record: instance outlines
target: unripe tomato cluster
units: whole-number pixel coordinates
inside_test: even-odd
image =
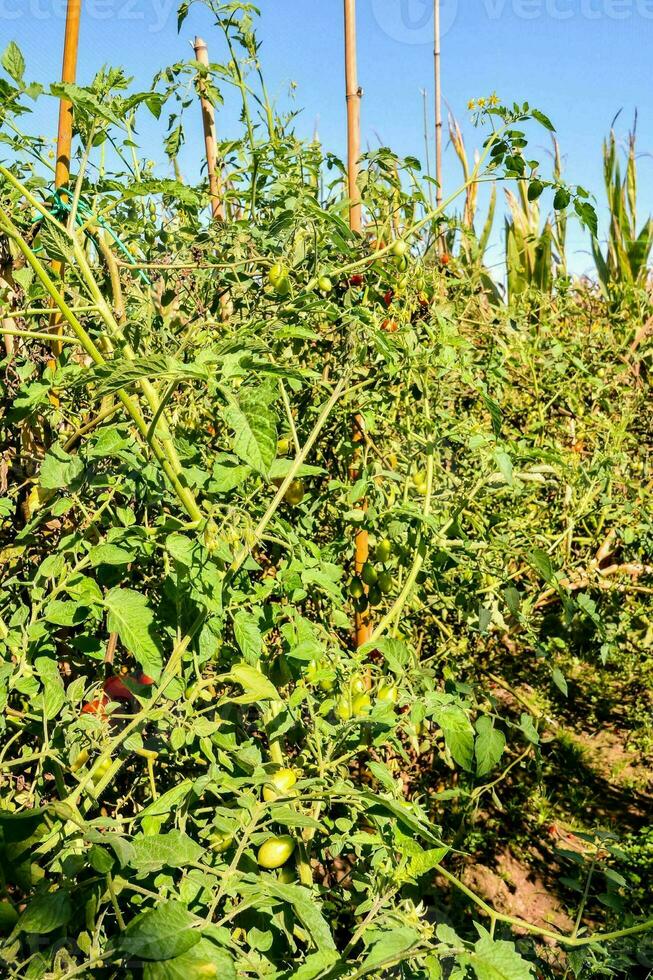
[[[338,701],[334,710],[337,718],[344,722],[364,716],[370,713],[375,704],[381,704],[387,706],[393,706],[398,702],[399,693],[395,684],[387,680],[383,680],[376,691],[376,695],[373,700],[374,692],[369,690],[365,678],[359,675],[354,675],[349,682],[348,688]]]
[[[374,551],[374,562],[369,561],[364,564],[359,575],[354,576],[350,581],[348,586],[349,594],[354,601],[357,611],[362,612],[366,610],[368,606],[378,606],[382,601],[383,597],[389,595],[394,589],[394,579],[391,572],[385,567],[393,555],[395,549],[392,541],[386,537],[378,542]]]

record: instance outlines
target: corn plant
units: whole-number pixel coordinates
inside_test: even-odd
[[[624,173],[619,159],[617,138],[613,127],[603,149],[605,186],[610,214],[609,229],[606,252],[603,252],[596,237],[592,241],[592,248],[601,287],[606,296],[612,298],[625,288],[646,288],[649,278],[649,260],[653,243],[653,219],[649,216],[638,229],[638,184],[635,128],[628,135],[626,167]]]

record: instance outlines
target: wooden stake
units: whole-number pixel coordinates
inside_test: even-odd
[[[441,14],[440,0],[434,0],[434,61],[435,83],[435,125],[436,147],[436,179],[437,183],[436,198],[436,203],[439,208],[443,200],[442,149],[443,121],[442,116],[441,60]]]
[[[55,173],[55,188],[61,188],[69,182],[73,123],[73,108],[71,103],[65,99],[60,100],[57,147],[57,155]],[[79,34],[81,10],[81,0],[68,0],[65,28],[62,70],[61,79],[63,83],[74,83],[76,79]]]
[[[345,36],[345,68],[348,146],[348,193],[350,200],[350,226],[355,232],[360,232],[362,227],[362,209],[358,183],[360,152],[360,106],[362,91],[358,85],[356,41],[356,0],[344,0]]]
[[[223,221],[225,216],[222,198],[221,183],[216,167],[217,150],[216,145],[214,108],[212,104],[204,95],[200,86],[200,96],[209,183],[209,191],[211,199],[212,218]],[[208,67],[209,61],[207,46],[203,39],[195,36],[194,49],[196,60],[204,66]]]
[[[67,186],[70,178],[70,171],[73,124],[73,105],[67,100],[61,98],[59,108],[57,147],[55,171],[55,188],[59,189]],[[72,85],[76,80],[81,10],[81,0],[68,0],[65,27],[61,81]],[[56,276],[62,276],[64,266],[62,262],[53,262],[53,270]],[[54,312],[50,321],[51,326],[60,326],[61,320],[59,313]],[[54,355],[59,356],[62,349],[61,343],[55,340],[52,346]]]
[[[356,9],[355,0],[344,0],[345,52],[345,72],[348,144],[348,194],[350,201],[350,226],[353,231],[360,233],[362,229],[362,205],[358,182],[361,138],[360,133],[360,105],[362,92],[358,84],[357,69],[356,34]],[[360,529],[355,534],[355,571],[359,576],[369,556],[369,543],[367,530]],[[355,621],[355,644],[357,648],[367,642],[371,634],[371,629],[368,613],[357,613]],[[354,429],[354,443],[362,442],[364,421],[360,415],[355,418]],[[352,478],[357,479],[356,459],[351,471]]]

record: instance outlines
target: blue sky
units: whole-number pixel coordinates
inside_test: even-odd
[[[616,132],[624,137],[638,109],[642,219],[653,207],[653,100],[651,92],[650,54],[653,49],[653,0],[443,0],[443,84],[446,100],[464,125],[470,151],[480,136],[468,123],[467,100],[496,91],[505,100],[527,100],[548,113],[556,125],[569,181],[583,183],[602,200],[601,144],[615,113],[622,109]],[[358,0],[359,72],[363,92],[363,144],[376,146],[379,138],[399,152],[424,158],[422,89],[427,89],[432,111],[432,0]],[[291,83],[296,83],[293,102],[303,110],[298,129],[310,136],[317,120],[324,146],[342,153],[344,142],[342,7],[341,0],[260,0],[262,58],[269,87],[281,106],[288,104]],[[213,61],[225,55],[208,10],[195,6],[178,35],[175,0],[84,0],[78,80],[85,83],[103,63],[122,64],[140,88],[146,88],[158,67],[188,57],[194,33],[205,36]],[[14,39],[26,55],[29,77],[45,83],[57,79],[60,68],[64,0],[0,0],[0,45]],[[202,152],[199,115],[191,113],[183,167],[190,179]],[[576,272],[592,267],[584,237],[577,228],[569,234]],[[56,106],[47,102],[38,110],[34,125],[39,132],[56,135]],[[153,158],[164,164],[153,124],[144,122],[141,137]],[[445,182],[450,189],[458,184],[459,167],[450,147],[446,152]],[[217,117],[220,134],[232,133],[236,120],[233,109],[226,109]],[[541,159],[549,144],[543,132],[533,140]]]

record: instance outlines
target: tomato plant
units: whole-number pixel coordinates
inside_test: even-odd
[[[350,230],[342,160],[299,137],[265,93],[252,4],[211,3],[223,50],[208,68],[188,60],[161,70],[147,92],[132,92],[122,71],[104,68],[90,85],[50,89],[71,100],[77,129],[72,181],[65,194],[53,194],[44,143],[28,132],[31,101],[40,97],[14,44],[3,56],[0,186],[0,296],[3,328],[0,638],[3,747],[0,753],[0,953],[7,977],[323,977],[535,977],[537,972],[607,970],[647,963],[644,898],[627,907],[618,839],[589,819],[554,852],[542,839],[553,797],[572,770],[569,700],[589,676],[625,663],[638,700],[631,729],[643,745],[649,725],[638,653],[650,648],[651,502],[646,357],[629,333],[633,303],[617,312],[587,283],[501,299],[484,263],[484,248],[460,216],[438,208],[417,162],[382,148],[363,156],[364,230]],[[505,183],[597,229],[587,194],[529,158],[548,118],[528,104],[492,104],[478,118],[488,129],[476,163],[458,189],[464,207],[476,183]],[[522,855],[535,840],[543,862],[558,869],[572,925],[566,929],[494,906],[472,874],[477,853],[505,868],[508,843]],[[216,107],[233,98],[243,127],[219,144],[225,220],[210,222],[208,186],[178,180],[178,151],[199,91]],[[168,121],[163,140],[175,178],[161,176],[135,142],[141,116]],[[370,616],[371,639],[357,650],[352,638],[357,612]],[[369,557],[355,555],[360,530],[368,532]],[[603,694],[586,698],[598,720]]]

